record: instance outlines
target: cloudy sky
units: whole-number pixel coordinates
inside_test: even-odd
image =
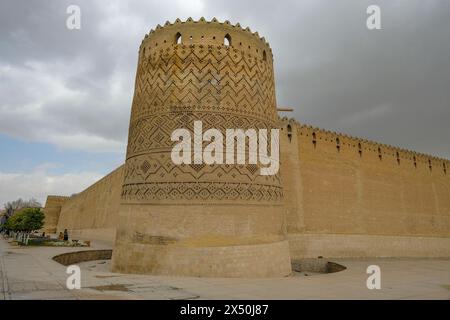
[[[301,122],[450,159],[450,1],[427,0],[366,1],[362,0],[255,1],[231,0],[119,1],[3,0],[0,4],[0,204],[13,199],[34,197],[43,202],[47,194],[71,194],[81,190],[122,163],[124,159],[138,48],[143,37],[150,29],[169,20],[206,17],[232,21],[257,31],[270,42],[274,54],[278,105],[295,108],[294,117]],[[381,30],[368,30],[366,26],[366,9],[371,3],[381,7]],[[66,29],[67,8],[71,3],[81,7],[81,30]]]

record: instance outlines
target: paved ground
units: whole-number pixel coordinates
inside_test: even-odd
[[[67,268],[50,259],[55,255],[65,252],[81,250],[78,248],[24,247],[11,246],[6,240],[0,239],[0,299],[450,299],[450,259],[336,259],[332,260],[346,266],[347,270],[331,274],[313,274],[309,276],[298,274],[283,278],[259,279],[234,279],[179,277],[116,274],[109,272],[110,261],[96,261],[80,263],[82,290],[68,290],[66,286]],[[368,290],[366,286],[366,267],[374,264],[381,267],[381,290]],[[92,249],[108,248],[103,243],[93,243]]]

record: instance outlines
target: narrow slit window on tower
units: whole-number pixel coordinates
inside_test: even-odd
[[[313,140],[312,141],[315,148],[316,146],[316,134],[314,131],[312,134]]]
[[[380,147],[378,147],[378,155],[380,162],[382,159],[382,152]]]
[[[362,147],[361,143],[358,143],[358,152],[360,157],[362,157]]]
[[[287,134],[289,141],[290,143],[292,139],[292,128],[290,124],[288,124],[287,127]]]
[[[447,174],[447,170],[446,165],[447,164],[443,163],[443,168],[444,174]]]
[[[181,33],[178,32],[175,36],[175,44],[181,44],[182,42],[182,38]]]
[[[416,157],[415,155],[413,158],[414,163],[414,167],[417,168],[417,164]]]
[[[224,38],[224,45],[227,46],[231,46],[232,42],[231,40],[231,36],[228,34],[226,34]]]
[[[429,166],[429,170],[432,171],[432,164],[430,158],[428,161]]]
[[[263,61],[266,61],[267,59],[267,55],[265,49],[263,52]]]
[[[399,152],[396,152],[396,156],[398,165],[400,165],[400,157]]]
[[[338,152],[340,152],[340,139],[338,138],[336,138],[336,147]]]

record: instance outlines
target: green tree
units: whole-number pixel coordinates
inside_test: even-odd
[[[22,242],[28,243],[29,233],[35,230],[41,229],[44,223],[45,214],[38,208],[26,208],[16,213],[7,220],[4,226],[7,229],[12,231],[21,233]],[[25,235],[27,236],[25,241]]]
[[[15,213],[14,215],[9,218],[5,224],[5,228],[13,231],[20,232],[30,232],[36,230],[41,229],[44,223],[45,216],[40,208],[27,208]]]
[[[21,222],[22,231],[27,232],[31,232],[35,230],[41,229],[43,227],[45,215],[44,214],[40,208],[26,208],[21,212],[23,216],[23,218]]]
[[[17,232],[23,231],[22,230],[22,225],[23,225],[22,221],[24,218],[24,214],[23,216],[22,212],[18,212],[13,215],[14,216],[9,217],[5,224],[5,228],[12,231]]]

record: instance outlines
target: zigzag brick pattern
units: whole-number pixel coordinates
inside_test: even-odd
[[[272,60],[254,52],[218,44],[192,44],[188,45],[172,43],[150,48],[143,43],[138,64],[130,125],[122,200],[129,202],[160,202],[189,201],[208,202],[223,201],[278,202],[282,200],[283,194],[279,175],[263,176],[259,175],[259,165],[252,164],[240,165],[175,165],[170,158],[170,153],[174,143],[170,140],[171,134],[175,129],[182,128],[193,130],[194,120],[202,120],[204,131],[211,128],[219,129],[223,133],[228,129],[269,129],[277,127],[276,106]]]

